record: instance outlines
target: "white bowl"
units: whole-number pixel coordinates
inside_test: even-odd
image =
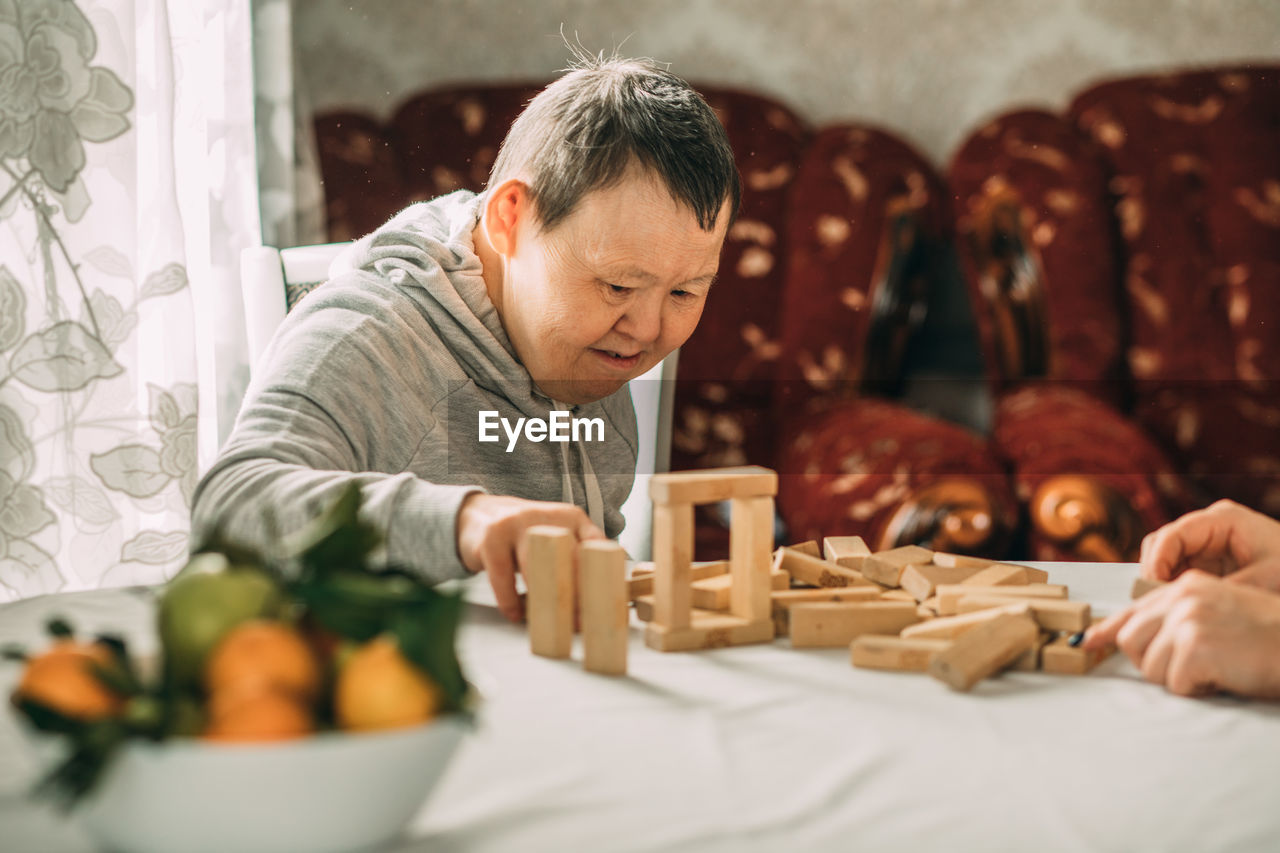
[[[91,836],[106,849],[134,853],[203,853],[336,853],[373,847],[391,840],[419,810],[445,770],[468,724],[453,717],[444,717],[422,726],[372,733],[327,733],[274,744],[217,744],[196,740],[172,740],[161,743],[135,742],[122,749],[95,790],[75,811]]]

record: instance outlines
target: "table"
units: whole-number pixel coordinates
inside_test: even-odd
[[[927,676],[854,670],[844,650],[793,651],[785,639],[763,646],[677,654],[651,652],[634,630],[628,678],[589,676],[578,663],[532,657],[523,630],[502,620],[482,583],[467,591],[471,604],[460,644],[464,665],[485,696],[479,725],[396,851],[777,851],[781,850],[974,851],[1250,851],[1280,849],[1280,705],[1228,699],[1185,700],[1146,683],[1123,656],[1114,656],[1087,678],[1009,672],[960,696]],[[25,600],[0,607],[0,643],[38,638],[47,615],[65,612],[83,632],[124,629],[140,652],[154,647],[148,600],[135,591],[105,590]],[[67,853],[92,849],[79,830],[22,797],[32,770],[8,712],[0,721],[0,848],[17,853]],[[1104,615],[1127,602],[1133,564],[1037,564]],[[1,667],[0,687],[7,694],[17,677],[14,665]]]

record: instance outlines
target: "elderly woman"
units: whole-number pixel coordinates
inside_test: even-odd
[[[216,528],[229,539],[260,546],[273,528],[287,530],[353,481],[362,489],[362,515],[384,534],[388,561],[440,580],[486,570],[504,614],[521,617],[515,582],[522,532],[536,523],[568,526],[580,538],[617,537],[623,524],[620,508],[635,478],[637,427],[626,383],[658,363],[693,333],[715,278],[722,244],[740,201],[739,179],[724,129],[706,103],[682,80],[649,62],[602,58],[578,66],[537,95],[510,128],[482,195],[461,191],[407,208],[347,252],[344,271],[303,300],[279,327],[226,446],[196,490],[192,517],[196,536]]]

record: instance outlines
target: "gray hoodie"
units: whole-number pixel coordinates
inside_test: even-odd
[[[272,530],[293,531],[352,480],[362,485],[362,515],[385,534],[386,559],[436,581],[466,575],[456,550],[456,516],[463,498],[475,491],[578,504],[614,539],[624,526],[620,508],[633,483],[637,453],[637,424],[628,387],[592,404],[570,407],[543,396],[519,361],[486,290],[471,234],[477,222],[479,196],[462,191],[406,208],[378,230],[356,242],[333,267],[331,279],[300,301],[284,320],[261,359],[226,446],[198,486],[193,499],[193,536],[197,539],[217,524],[231,540],[269,549]],[[556,408],[575,418],[600,420],[589,441],[535,442],[521,436],[514,447],[500,425],[497,441],[480,442],[480,412],[493,412],[513,426],[522,417],[551,421]]]

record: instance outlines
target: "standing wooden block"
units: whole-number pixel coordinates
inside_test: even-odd
[[[935,655],[949,647],[950,641],[938,639],[907,639],[895,636],[879,635],[864,635],[854,639],[851,644],[851,662],[854,667],[905,672],[926,672],[930,662]]]
[[[1009,604],[1002,608],[987,609],[961,615],[935,618],[903,629],[902,636],[907,638],[954,639],[999,615],[1008,613],[1017,614],[1030,614],[1029,605],[1024,601]]]
[[[864,559],[860,570],[868,579],[888,587],[899,587],[901,574],[907,566],[928,564],[932,562],[933,554],[931,550],[915,545],[909,545],[876,553]]]
[[[626,580],[626,553],[617,542],[610,540],[590,540],[581,543],[578,550],[581,591],[581,620],[584,649],[584,668],[588,671],[602,674],[621,675],[627,672],[628,614]]]
[[[655,567],[654,582],[655,611],[654,621],[671,628],[688,627],[691,623],[691,568],[693,544],[693,505],[686,504],[653,505],[653,555]]]
[[[730,594],[730,612],[739,618],[751,621],[769,620],[771,614],[770,593],[770,557],[773,545],[774,521],[774,499],[768,496],[733,499],[731,507],[730,550],[730,572],[732,579]]]
[[[1022,600],[1030,607],[1030,614],[1044,630],[1077,632],[1085,629],[1089,624],[1091,616],[1091,607],[1088,602],[1056,599],[1027,598]],[[961,614],[1005,606],[1008,600],[1006,596],[967,596],[959,600],[958,609]]]
[[[968,585],[983,586],[1014,585],[1025,585],[1031,582],[1024,567],[1000,563],[996,563],[981,570],[960,582]]]
[[[531,526],[526,532],[526,564],[524,571],[527,588],[527,617],[532,654],[553,658],[570,658],[574,629],[574,607],[575,597],[573,564],[574,534],[566,528],[547,525]]]
[[[1041,655],[1041,670],[1052,674],[1075,675],[1084,675],[1115,651],[1115,646],[1106,647],[1102,649],[1091,651],[1069,645],[1069,635],[1064,635],[1043,647]]]
[[[1166,586],[1166,582],[1143,578],[1136,578],[1131,591],[1131,599],[1137,599],[1156,589]]]
[[[1045,584],[1007,585],[976,588],[967,584],[939,585],[936,590],[939,602],[938,610],[941,615],[952,615],[958,612],[957,605],[961,598],[974,595],[1003,596],[1017,599],[1040,598],[1051,598],[1066,599],[1068,592],[1066,586]]]
[[[937,585],[959,584],[980,570],[970,566],[946,567],[929,564],[912,565],[903,570],[899,581],[901,588],[911,595],[917,602],[922,602],[933,596]]]
[[[823,555],[826,560],[836,563],[844,568],[859,569],[864,559],[872,553],[861,536],[847,536],[825,537],[823,541]]]
[[[703,504],[735,499],[763,496],[775,496],[777,492],[777,472],[758,466],[744,466],[715,469],[662,473],[651,476],[649,491],[650,497],[655,505],[672,504]]]
[[[928,673],[958,691],[968,691],[977,682],[998,672],[1011,664],[1036,642],[1039,630],[1035,622],[1027,615],[1003,614],[954,640],[950,647],[938,653],[929,664]]]
[[[790,636],[794,648],[845,647],[855,638],[864,634],[896,634],[905,627],[918,621],[915,603],[873,601],[869,602],[833,603],[797,603],[790,607]]]
[[[872,584],[858,571],[842,567],[832,562],[809,556],[787,548],[779,548],[775,555],[773,568],[786,571],[794,581],[817,587],[871,586]]]

